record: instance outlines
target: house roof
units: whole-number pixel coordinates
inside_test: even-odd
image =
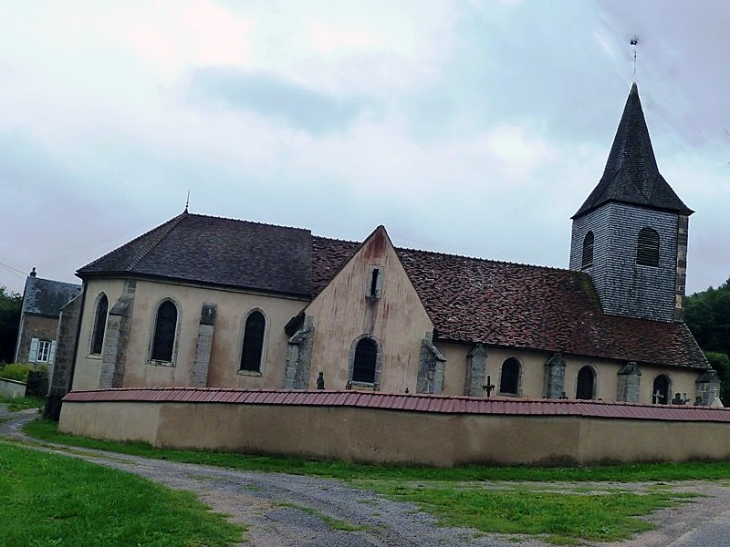
[[[583,215],[610,201],[656,209],[678,212],[689,215],[693,212],[682,202],[659,172],[642,108],[636,84],[634,82],[629,94],[602,177],[596,187],[573,217],[574,219]]]
[[[219,285],[309,298],[310,293],[311,235],[308,230],[194,214],[187,211],[78,270],[77,275],[83,279],[101,275],[122,274]]]
[[[80,285],[39,278],[32,275],[27,277],[25,287],[23,298],[22,312],[25,314],[32,314],[50,317],[58,318],[63,307],[80,293],[81,289]]]

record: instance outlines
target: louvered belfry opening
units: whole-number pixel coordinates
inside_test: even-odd
[[[637,264],[649,266],[659,266],[659,236],[657,232],[650,228],[644,228],[639,231],[637,242],[637,249],[636,260]]]

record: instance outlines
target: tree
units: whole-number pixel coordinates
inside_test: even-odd
[[[724,406],[730,406],[730,278],[717,289],[711,287],[704,291],[691,295],[686,299],[685,312],[685,322],[692,332],[714,370],[716,370],[721,381],[721,389],[720,396]]]
[[[4,362],[8,363],[13,361],[17,339],[22,306],[22,298],[20,294],[7,291],[6,286],[0,286],[0,362]]]

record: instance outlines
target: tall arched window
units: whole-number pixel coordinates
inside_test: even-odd
[[[177,324],[178,313],[177,308],[172,301],[166,299],[159,307],[157,311],[151,357],[152,360],[167,362],[172,362]]]
[[[579,371],[577,380],[576,399],[589,400],[595,398],[595,371],[589,366],[584,366]]]
[[[636,263],[641,265],[654,266],[658,266],[659,262],[659,250],[660,242],[658,233],[651,228],[645,227],[639,231],[637,242],[637,246]]]
[[[586,235],[583,242],[582,261],[582,268],[587,268],[593,265],[594,238],[594,235],[592,231],[589,231]]]
[[[265,333],[266,323],[264,315],[259,311],[253,311],[247,318],[245,323],[240,365],[239,370],[245,371],[260,372],[261,368]]]
[[[665,375],[659,375],[654,380],[652,390],[652,402],[655,404],[670,404],[670,379]]]
[[[375,384],[378,352],[378,347],[376,341],[371,338],[366,337],[359,340],[355,348],[351,381],[356,382],[370,384]]]
[[[97,302],[91,345],[91,354],[101,354],[103,345],[108,308],[108,298],[103,292]]]
[[[500,393],[517,395],[519,392],[520,364],[518,360],[514,358],[510,358],[503,362],[501,373],[500,384]]]

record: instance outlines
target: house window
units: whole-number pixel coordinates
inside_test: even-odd
[[[243,371],[260,372],[261,370],[265,331],[266,323],[264,315],[259,311],[254,311],[248,315],[245,323],[241,358],[239,370]]]
[[[173,352],[177,327],[177,323],[178,313],[177,308],[172,301],[166,299],[159,307],[157,311],[151,357],[153,361],[172,362]]]
[[[359,340],[356,345],[354,355],[351,378],[352,382],[368,384],[376,384],[376,375],[378,352],[377,342],[371,338],[366,337]]]
[[[503,362],[500,381],[500,393],[504,394],[517,395],[519,387],[520,370],[521,366],[518,360],[514,358],[510,358]]]
[[[579,371],[577,380],[576,399],[590,400],[595,398],[595,385],[596,375],[592,367],[584,366]]]
[[[640,230],[637,240],[637,246],[636,263],[641,265],[654,266],[658,266],[659,262],[659,234],[654,230],[648,227]]]
[[[31,341],[28,358],[28,362],[33,363],[47,363],[50,365],[54,364],[56,348],[56,341],[41,340],[37,338],[32,338]]]
[[[665,375],[659,375],[654,380],[652,390],[652,403],[657,404],[670,404],[670,379]]]
[[[593,265],[594,238],[594,235],[592,231],[589,231],[586,235],[583,242],[582,261],[582,266],[580,266],[584,269]]]
[[[49,361],[50,352],[51,346],[51,342],[44,340],[39,340],[38,349],[37,351],[36,362],[44,363]]]
[[[382,291],[382,282],[383,272],[381,267],[377,266],[372,266],[370,270],[370,274],[368,278],[368,284],[366,290],[366,296],[373,299],[380,298]]]
[[[96,309],[93,332],[92,337],[91,354],[101,354],[103,345],[108,308],[108,299],[106,295],[102,293],[98,301]]]

